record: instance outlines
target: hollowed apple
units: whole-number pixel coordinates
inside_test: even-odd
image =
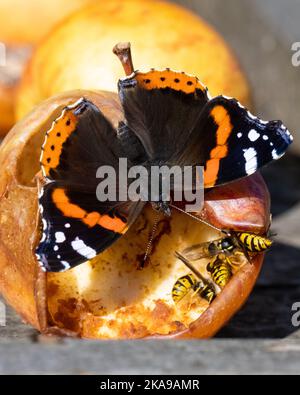
[[[160,337],[184,338],[205,338],[213,336],[245,302],[257,278],[263,259],[263,255],[254,256],[251,263],[244,263],[210,306],[204,299],[197,298],[175,305],[171,296],[172,287],[177,278],[189,271],[174,255],[175,250],[180,251],[192,244],[217,238],[220,234],[207,226],[174,210],[170,218],[160,217],[149,264],[142,270],[138,270],[139,257],[144,254],[154,218],[154,210],[147,206],[136,222],[123,237],[103,253],[92,260],[64,273],[42,273],[38,265],[33,251],[39,240],[39,219],[37,207],[37,189],[35,175],[40,171],[39,162],[40,152],[45,133],[62,108],[83,96],[95,103],[115,126],[122,117],[122,111],[116,95],[112,93],[92,91],[75,91],[58,95],[40,104],[24,119],[17,124],[6,137],[0,149],[0,290],[6,299],[21,315],[25,320],[44,333],[58,333],[98,339],[118,339]],[[261,233],[265,232],[269,224],[269,195],[261,175],[257,174],[240,181],[208,191],[205,195],[205,206],[199,216],[217,227],[238,230],[247,230]],[[208,275],[205,268],[207,262],[198,262],[197,267],[204,276]]]

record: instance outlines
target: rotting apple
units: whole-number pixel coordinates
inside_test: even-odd
[[[171,219],[162,217],[158,224],[158,230],[154,241],[150,264],[142,270],[137,270],[138,257],[144,253],[154,218],[153,210],[147,207],[127,233],[107,250],[92,260],[64,273],[45,273],[40,270],[34,252],[35,247],[39,241],[39,219],[37,205],[38,197],[36,175],[40,170],[39,159],[41,147],[45,133],[64,106],[73,103],[83,96],[95,103],[113,124],[117,125],[123,115],[117,96],[112,93],[96,91],[73,91],[55,96],[38,105],[30,114],[17,124],[6,137],[0,149],[0,290],[9,304],[28,322],[43,333],[53,333],[97,339],[159,338],[207,338],[213,336],[245,302],[253,287],[260,270],[263,259],[262,253],[253,257],[252,263],[245,263],[234,275],[228,284],[211,304],[199,299],[190,304],[173,305],[171,290],[176,279],[187,272],[186,268],[174,255],[175,250],[180,251],[192,244],[213,239],[219,236],[217,232],[179,212],[173,212]],[[258,173],[247,178],[223,187],[214,188],[206,193],[204,209],[199,216],[217,227],[239,229],[263,233],[269,228],[269,194],[262,178]],[[205,274],[206,261],[198,265],[198,269]]]

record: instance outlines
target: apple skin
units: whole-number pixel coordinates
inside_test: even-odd
[[[9,132],[15,122],[15,102],[19,83],[26,64],[29,58],[32,54],[36,45],[41,41],[43,37],[49,33],[54,26],[75,11],[84,6],[95,4],[97,0],[55,0],[49,1],[29,0],[25,2],[22,0],[0,0],[0,24],[1,28],[0,35],[0,43],[5,45],[6,51],[6,63],[5,68],[1,67],[0,76],[0,139]]]
[[[78,336],[88,338],[101,338],[97,333],[99,321],[92,313],[74,319],[82,320],[81,330],[75,332],[49,321],[48,300],[50,289],[51,276],[41,272],[33,252],[38,242],[38,220],[36,175],[39,170],[39,161],[40,149],[45,133],[64,106],[73,103],[83,96],[95,103],[115,127],[123,116],[122,110],[116,94],[107,92],[89,91],[74,91],[60,94],[47,100],[34,108],[32,112],[15,126],[5,138],[0,148],[0,166],[2,170],[0,174],[0,291],[11,306],[29,323],[42,332]],[[263,233],[269,228],[270,206],[269,194],[261,175],[258,173],[252,176],[225,186],[212,189],[206,192],[204,208],[199,216],[219,227],[236,230],[241,229]],[[146,334],[147,338],[207,338],[213,336],[232,316],[244,304],[254,285],[263,261],[263,254],[254,257],[251,264],[245,265],[234,277],[222,292],[200,317],[187,328],[168,335]],[[186,221],[185,216],[182,221]]]

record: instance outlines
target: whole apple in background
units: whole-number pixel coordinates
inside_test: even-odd
[[[14,107],[15,103],[15,95],[21,73],[26,62],[30,56],[34,47],[53,27],[57,23],[74,11],[86,5],[96,3],[98,0],[53,0],[49,1],[31,0],[0,0],[0,44],[5,45],[6,53],[6,58],[5,65],[0,67],[0,139],[11,128],[15,121]]]
[[[0,35],[0,40],[10,46],[16,46],[32,44],[36,44],[43,38],[55,24],[74,11],[88,4],[96,4],[98,0],[53,0],[49,1],[29,0],[25,1],[21,0],[0,0],[0,24],[1,28]]]
[[[147,71],[152,67],[159,69],[170,68],[195,75],[207,86],[212,95],[223,94],[237,98],[246,106],[250,106],[250,95],[247,81],[241,70],[238,62],[227,45],[219,34],[198,16],[183,8],[170,3],[159,1],[139,0],[121,1],[111,0],[86,7],[75,13],[54,29],[37,48],[24,73],[18,95],[16,110],[17,119],[20,119],[41,101],[57,93],[74,89],[96,89],[116,91],[118,78],[123,75],[119,62],[111,53],[111,49],[117,41],[130,41],[135,49],[135,65],[138,69]]]
[[[203,300],[193,305],[190,310],[173,304],[170,292],[177,277],[187,273],[187,269],[174,255],[175,250],[181,251],[186,247],[197,242],[210,240],[219,236],[215,231],[181,213],[173,212],[171,219],[162,217],[159,223],[150,264],[142,270],[137,270],[138,256],[144,253],[155,215],[151,208],[146,208],[128,233],[102,254],[72,270],[62,273],[41,273],[33,251],[39,240],[38,195],[35,175],[40,171],[39,156],[45,133],[64,106],[73,103],[83,96],[95,103],[109,120],[116,126],[123,116],[117,95],[108,92],[86,91],[75,91],[63,93],[40,104],[11,130],[0,147],[0,184],[0,291],[8,302],[25,320],[44,333],[57,333],[97,339],[109,338],[116,339],[124,338],[171,337],[205,338],[213,336],[245,302],[255,283],[263,260],[263,255],[257,255],[251,263],[242,267],[210,306]],[[207,192],[203,215],[206,220],[219,227],[241,229],[264,233],[269,225],[269,195],[260,174],[239,181]],[[205,271],[206,261],[198,265],[199,271]]]

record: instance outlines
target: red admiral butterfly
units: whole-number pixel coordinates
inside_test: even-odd
[[[204,165],[204,188],[218,186],[251,175],[263,166],[281,157],[292,142],[292,137],[281,121],[265,122],[254,116],[236,100],[222,96],[210,98],[207,88],[195,77],[168,69],[162,71],[152,70],[146,73],[133,72],[129,49],[118,46],[115,51],[122,61],[127,77],[118,81],[119,95],[124,112],[124,119],[116,130],[94,104],[83,98],[73,105],[65,108],[46,135],[41,154],[41,167],[46,181],[40,191],[39,206],[42,223],[42,237],[36,251],[38,261],[44,270],[57,272],[66,270],[96,256],[119,238],[135,220],[146,202],[99,202],[96,198],[97,180],[95,176],[98,168],[103,165],[118,166],[119,158],[127,158],[129,165],[143,164],[147,166],[157,163],[172,165]]]

